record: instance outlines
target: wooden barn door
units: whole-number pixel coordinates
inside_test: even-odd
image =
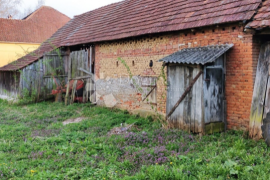
[[[222,57],[216,61],[214,65],[210,66],[206,66],[204,72],[204,112],[205,132],[206,134],[210,134],[216,132],[220,132],[225,130],[225,121],[226,123],[225,116],[225,97],[224,93],[225,89],[225,79],[223,57]]]
[[[202,122],[203,118],[202,107],[202,95],[203,91],[202,84],[202,76],[198,76],[201,72],[201,68],[196,66],[172,65],[168,67],[168,78],[167,101],[167,109],[166,107],[167,116],[172,110],[180,99],[190,86],[192,86],[192,88],[173,112],[168,118],[168,120],[171,126],[182,129],[187,131],[196,133],[200,133],[202,129]],[[191,85],[197,77],[198,78],[193,85]]]
[[[223,101],[224,97],[224,92],[223,69],[221,68],[206,68],[205,80],[204,87],[204,95],[205,119],[205,123],[219,122],[223,121],[224,113]]]

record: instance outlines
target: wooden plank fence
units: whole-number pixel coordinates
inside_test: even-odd
[[[68,57],[65,52],[57,49],[44,55],[44,56],[37,61],[33,63],[18,71],[14,71],[0,72],[0,95],[9,97],[10,98],[16,98],[26,96],[26,95],[36,99],[36,101],[43,100],[50,98],[51,91],[55,88],[55,83],[52,76],[55,76],[58,82],[62,82],[62,84],[66,84],[67,80],[68,70]]]

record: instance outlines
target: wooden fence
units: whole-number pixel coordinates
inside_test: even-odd
[[[37,61],[33,63],[18,71],[14,71],[0,72],[0,96],[5,96],[9,98],[17,98],[20,96],[22,97],[28,95],[35,98],[37,101],[41,100],[45,100],[51,97],[52,90],[56,89],[56,85],[55,81],[63,87],[71,80],[75,80],[75,84],[80,79],[84,81],[83,101],[86,102],[90,101],[95,103],[95,79],[93,73],[93,51],[91,46],[90,49],[71,52],[70,55],[66,54],[65,51],[56,50],[46,54],[41,58]],[[69,102],[72,102],[69,96],[69,91],[66,95],[67,98],[69,98]],[[72,93],[73,97],[76,93],[75,91]]]

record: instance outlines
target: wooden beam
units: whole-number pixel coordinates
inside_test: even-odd
[[[196,82],[203,72],[204,71],[200,71],[198,74],[193,80],[189,86],[185,91],[183,94],[172,109],[168,114],[166,117],[167,120],[173,113],[180,104],[184,99],[188,93],[189,93],[193,86]]]
[[[69,79],[70,80],[76,80],[85,79],[92,78],[92,76],[80,76],[82,77],[78,77]]]
[[[56,75],[56,78],[61,77],[69,77],[66,75]],[[53,76],[43,76],[43,78],[53,78]]]
[[[90,72],[82,68],[78,68],[78,70],[85,72],[85,73],[91,75],[92,76],[94,75]]]
[[[69,81],[68,79],[66,92],[65,101],[65,105],[69,105],[70,101],[69,103]]]

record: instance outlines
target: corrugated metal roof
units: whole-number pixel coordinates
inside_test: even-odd
[[[204,65],[204,64],[213,62],[217,59],[232,47],[235,45],[231,44],[226,44],[224,45],[219,45],[207,46],[203,47],[189,48],[183,49],[177,52],[170,55],[159,60],[160,62],[171,63],[176,63],[195,64],[200,64]]]

